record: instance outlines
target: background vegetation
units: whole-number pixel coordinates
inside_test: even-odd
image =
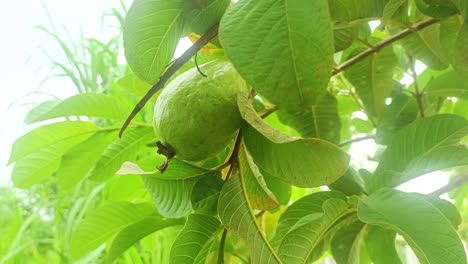
[[[219,35],[224,51],[217,37],[197,53],[197,64],[227,56],[259,93],[251,107],[247,97],[240,105],[246,121],[244,128],[245,145],[237,152],[243,177],[232,177],[225,183],[228,170],[207,170],[223,163],[234,144],[214,159],[193,165],[174,159],[165,175],[153,171],[164,159],[156,154],[155,137],[152,125],[152,111],[158,92],[133,120],[122,139],[117,138],[120,128],[134,106],[158,80],[172,60],[180,36],[188,36],[193,43],[219,21],[202,20],[203,28],[188,26],[170,42],[161,44],[165,54],[151,54],[161,60],[153,72],[135,61],[129,51],[134,48],[137,55],[145,50],[126,40],[127,60],[132,67],[123,62],[124,47],[122,32],[107,42],[86,38],[72,43],[46,28],[39,28],[58,42],[67,61],[50,61],[58,76],[71,79],[78,94],[64,100],[49,100],[36,104],[24,119],[31,131],[15,141],[10,158],[14,188],[0,188],[0,263],[195,263],[182,259],[187,256],[212,264],[222,258],[228,263],[265,263],[257,253],[278,254],[285,263],[296,263],[284,256],[288,251],[301,252],[296,246],[306,244],[293,236],[295,231],[312,237],[319,234],[301,263],[335,261],[339,263],[409,263],[408,242],[422,263],[465,263],[459,245],[468,238],[467,181],[468,88],[466,54],[466,1],[328,1],[329,8],[316,23],[329,19],[331,42],[318,43],[320,51],[329,54],[305,70],[322,83],[317,85],[327,94],[307,108],[293,109],[297,101],[283,102],[253,75],[270,70],[264,65],[245,65],[258,50],[249,48],[258,42],[257,35],[247,34],[255,21],[236,21],[243,16],[240,5],[252,10],[265,8],[254,1],[242,0],[229,10],[222,23]],[[261,150],[254,149],[252,142],[275,141],[276,137],[264,138],[271,128],[291,136],[302,136],[332,143],[338,161],[334,166],[306,165],[304,171],[295,171],[300,164],[291,153],[308,154],[301,146],[288,148],[290,154],[275,162],[295,165],[284,178],[273,175],[277,170],[264,171]],[[429,195],[399,192],[392,188],[427,173],[441,170],[452,176],[449,185]],[[336,181],[323,182],[315,173],[318,166],[333,175],[345,159],[344,154],[363,141],[371,143],[360,145],[377,149],[373,157],[352,155],[349,169]],[[133,5],[134,18],[123,5],[110,11],[121,27],[137,31],[140,12],[155,12],[153,7],[135,11],[149,1],[140,0]],[[195,66],[195,58],[191,57],[170,79]],[[267,122],[257,128],[247,116],[255,116],[256,111]],[[240,191],[237,184],[250,176],[254,180]],[[222,30],[235,24],[245,33],[239,37],[236,30]],[[255,221],[246,222],[238,216],[245,214],[253,214]],[[158,17],[160,25],[172,20],[169,14]],[[229,191],[243,194],[241,201],[232,199]],[[270,245],[275,250],[256,250],[257,245]],[[447,193],[452,204],[436,197]],[[371,29],[369,22],[379,20],[381,25]],[[314,76],[328,65],[330,69],[324,75]],[[267,46],[280,42],[282,38],[277,36]],[[437,251],[453,247],[453,254]],[[285,245],[284,236],[292,241],[289,249]],[[296,47],[297,51],[308,53],[307,47]],[[138,168],[155,173],[144,176]],[[309,171],[313,177],[302,177],[305,171]],[[273,59],[274,55],[264,53],[266,59]],[[265,1],[269,5],[283,1]],[[266,243],[260,233],[268,238]]]

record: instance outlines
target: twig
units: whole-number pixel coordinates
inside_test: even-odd
[[[375,139],[375,135],[370,135],[372,136],[367,136],[356,138],[340,143],[339,146],[341,147],[354,143],[367,140],[374,139]]]
[[[415,67],[415,60],[410,56],[409,55],[410,67],[412,74],[411,74],[413,78],[414,82],[413,81],[415,91],[413,95],[415,98],[417,102],[421,117],[423,118],[425,116],[425,112],[423,102],[423,93],[419,88],[419,86],[417,78],[417,73]]]
[[[333,71],[333,76],[341,72],[367,57],[368,56],[383,49],[385,47],[413,33],[420,30],[425,28],[438,22],[439,20],[432,18],[425,20],[415,24],[408,28],[403,30],[396,34],[376,44],[374,47],[366,49],[366,50],[336,67]]]
[[[222,235],[220,242],[220,244],[218,254],[217,264],[224,264],[224,253],[225,243],[227,235],[227,229],[224,229]]]
[[[260,117],[263,119],[267,118],[270,114],[274,113],[275,111],[279,109],[278,106],[274,106],[270,108],[265,110],[261,113],[259,113]]]
[[[226,182],[237,167],[238,163],[238,156],[242,139],[242,130],[240,129],[238,133],[234,147],[230,157],[229,160],[230,167],[225,180]]]
[[[440,196],[451,191],[456,188],[461,187],[465,184],[468,183],[468,174],[467,174],[457,178],[457,179],[450,183],[430,193],[430,195],[439,196]]]
[[[132,120],[151,98],[157,91],[164,87],[165,84],[176,71],[180,69],[193,56],[212,39],[218,34],[218,24],[212,28],[199,39],[187,50],[178,58],[173,62],[160,78],[158,82],[150,88],[150,89],[140,101],[136,105],[122,126],[118,136],[121,138],[124,132]]]

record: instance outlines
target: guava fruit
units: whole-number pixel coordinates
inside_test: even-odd
[[[196,68],[191,69],[180,75],[170,82],[157,99],[154,110],[153,124],[160,141],[158,145],[160,153],[166,155],[169,159],[174,156],[187,161],[201,161],[214,156],[227,146],[240,126],[241,118],[237,105],[237,94],[241,92],[247,93],[247,85],[234,68],[231,63],[225,60],[216,60],[201,65],[200,69],[207,77],[200,74]]]

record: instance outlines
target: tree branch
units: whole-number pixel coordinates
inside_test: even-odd
[[[339,146],[341,147],[354,143],[367,140],[374,139],[375,139],[375,135],[370,135],[372,136],[367,136],[356,138],[340,143]]]
[[[163,88],[165,84],[170,78],[178,70],[186,63],[201,49],[212,39],[218,34],[218,25],[216,25],[207,32],[198,40],[187,50],[178,58],[173,62],[160,78],[158,82],[154,85],[151,88],[145,95],[136,105],[122,126],[119,133],[119,137],[121,138],[124,132],[132,120],[151,98],[157,91]]]
[[[374,47],[366,49],[366,50],[352,58],[346,61],[334,69],[332,74],[335,75],[341,72],[367,57],[368,56],[383,49],[385,47],[413,33],[423,29],[434,24],[438,22],[439,20],[432,18],[425,20],[415,24],[408,28],[403,30],[396,34],[376,44]]]
[[[451,191],[456,188],[461,187],[465,184],[468,183],[468,174],[457,177],[457,179],[450,183],[430,193],[430,195],[439,196],[440,196]]]
[[[217,264],[224,264],[224,253],[225,243],[227,235],[228,230],[224,228],[220,242],[220,244],[218,254]]]
[[[413,78],[414,82],[413,81],[415,91],[413,95],[415,98],[417,102],[421,117],[423,118],[425,115],[425,113],[423,101],[423,93],[419,88],[419,84],[417,78],[417,73],[415,67],[415,61],[410,55],[409,57],[410,63],[410,67],[412,74],[411,74]]]

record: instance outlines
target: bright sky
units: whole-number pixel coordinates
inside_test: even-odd
[[[9,184],[9,177],[12,167],[6,167],[11,145],[16,138],[29,128],[23,124],[24,115],[34,102],[38,102],[48,97],[37,95],[23,96],[38,90],[50,93],[60,98],[65,98],[75,93],[74,88],[67,79],[54,79],[41,85],[41,81],[51,72],[51,62],[43,52],[44,49],[55,59],[64,59],[60,49],[52,38],[34,27],[40,25],[58,32],[60,36],[64,36],[66,31],[73,39],[78,40],[81,34],[86,37],[94,37],[100,39],[107,38],[103,34],[102,19],[103,13],[113,8],[120,8],[119,0],[106,1],[84,0],[29,0],[3,1],[1,9],[6,10],[0,17],[1,44],[0,49],[0,78],[2,87],[0,93],[0,186]],[[408,191],[430,192],[446,184],[447,179],[443,174],[428,178],[424,177],[404,185],[401,189]],[[368,141],[353,145],[351,153],[358,159],[373,155],[376,146]],[[107,18],[104,24],[109,26],[113,23],[112,18]],[[128,8],[133,0],[125,0]],[[181,54],[181,48],[176,52]]]

